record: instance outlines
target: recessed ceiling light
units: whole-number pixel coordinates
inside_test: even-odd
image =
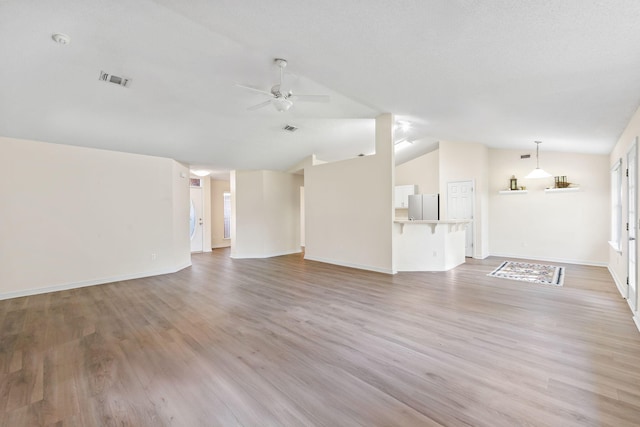
[[[210,171],[204,170],[191,170],[191,174],[192,173],[197,176],[202,177],[208,176],[210,173]]]
[[[65,34],[59,33],[53,33],[51,37],[56,43],[60,44],[65,45],[69,44],[71,40],[69,36]]]

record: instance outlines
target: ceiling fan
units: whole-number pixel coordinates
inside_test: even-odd
[[[248,110],[256,110],[270,104],[274,106],[276,110],[283,112],[289,110],[293,105],[294,101],[313,102],[329,102],[331,98],[327,95],[303,95],[295,94],[290,90],[287,92],[282,92],[283,76],[283,71],[287,64],[286,59],[276,58],[274,60],[275,65],[279,67],[280,71],[280,81],[272,87],[270,91],[263,90],[255,87],[238,84],[236,86],[269,96],[268,100],[248,108]]]

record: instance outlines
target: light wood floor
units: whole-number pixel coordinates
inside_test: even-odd
[[[640,426],[640,332],[634,327],[629,310],[605,268],[566,265],[565,287],[550,287],[487,277],[502,259],[470,260],[464,265],[446,273],[401,273],[395,276],[360,271],[304,260],[298,254],[265,260],[230,260],[226,250],[215,250],[213,254],[194,255],[192,267],[174,274],[36,296],[0,301],[0,421],[3,426],[380,426]]]

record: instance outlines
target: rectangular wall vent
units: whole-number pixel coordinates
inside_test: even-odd
[[[290,132],[294,132],[299,129],[298,128],[292,125],[288,125],[288,124],[283,127],[283,129],[286,131]]]
[[[129,87],[131,82],[131,79],[126,78],[110,74],[103,71],[100,72],[99,80],[119,85],[125,87]]]
[[[529,154],[525,154],[520,156],[522,160],[523,159],[527,159],[531,157],[531,155]]]

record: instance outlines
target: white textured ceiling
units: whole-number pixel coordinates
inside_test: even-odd
[[[542,150],[609,153],[640,101],[640,0],[533,0],[527,1],[499,0],[354,0],[310,2],[295,0],[135,0],[0,1],[0,135],[171,157],[202,169],[286,169],[312,153],[322,160],[335,160],[373,152],[373,117],[382,112],[391,112],[415,124],[409,135],[417,153],[426,151],[438,140],[478,142],[494,147],[534,150],[533,140],[543,140]],[[285,114],[268,107],[254,112],[245,109],[264,100],[263,96],[237,88],[235,82],[269,89],[278,79],[273,57],[284,57],[290,61],[285,83],[297,93],[329,94],[333,100],[329,104],[298,103]],[[97,81],[100,70],[133,79],[130,89]],[[51,42],[53,32],[69,33],[73,41],[66,47]],[[280,129],[287,123],[301,128],[291,135]]]

